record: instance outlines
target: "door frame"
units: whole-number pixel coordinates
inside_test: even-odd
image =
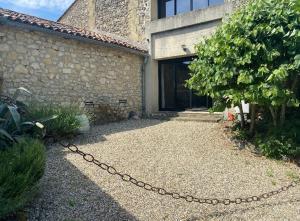
[[[174,98],[175,106],[176,106],[177,94],[177,90],[176,71],[176,64],[180,63],[181,62],[191,61],[196,57],[193,56],[189,57],[179,58],[175,59],[161,60],[158,61],[158,84],[159,94],[158,92],[159,98],[159,111],[183,111],[187,109],[191,109],[194,108],[194,104],[195,100],[192,99],[195,95],[194,90],[190,90],[189,97],[189,107],[185,108],[175,107],[173,108],[162,108],[162,78],[161,80],[162,74],[162,64],[173,64],[172,70],[174,77]],[[212,102],[211,98],[204,96],[202,97],[206,97],[206,105],[205,103],[206,108],[208,108],[212,106]]]
[[[172,70],[174,77],[174,99],[176,104],[177,96],[177,90],[176,71],[176,64],[184,61],[192,60],[195,57],[186,57],[184,58],[173,59],[167,60],[162,60],[158,61],[158,68],[159,86],[159,110],[162,111],[182,111],[186,109],[187,108],[181,108],[177,107],[171,108],[162,108],[162,83],[161,79],[162,75],[162,64],[173,64],[173,70]],[[190,96],[189,100],[190,106],[192,103],[192,92],[190,92]]]

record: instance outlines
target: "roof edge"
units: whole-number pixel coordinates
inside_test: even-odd
[[[32,31],[36,31],[44,33],[51,34],[55,36],[61,37],[65,39],[70,39],[80,41],[86,43],[93,44],[110,48],[119,49],[134,54],[145,57],[148,57],[149,55],[148,53],[144,52],[134,49],[119,45],[106,42],[102,42],[97,40],[92,39],[81,36],[75,36],[71,34],[60,32],[59,32],[42,27],[36,26],[34,26],[30,24],[26,24],[16,21],[12,21],[6,18],[2,17],[0,17],[0,23],[1,25],[5,25],[17,28],[26,29]]]
[[[25,14],[5,9],[0,8],[0,21],[4,24],[16,26],[26,28],[26,29],[40,31],[50,33],[61,36],[63,35],[65,39],[66,38],[70,39],[74,39],[91,43],[95,43],[111,47],[123,49],[135,54],[146,55],[148,54],[148,50],[147,46],[138,42],[130,42],[129,39],[117,38],[113,36],[108,33],[102,33],[79,28],[61,23],[44,19],[38,17]]]

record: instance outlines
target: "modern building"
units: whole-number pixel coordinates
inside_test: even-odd
[[[212,102],[209,98],[198,96],[192,91],[185,87],[185,82],[189,76],[188,65],[195,56],[195,45],[200,42],[201,38],[210,36],[225,16],[241,5],[245,1],[215,0],[76,0],[58,21],[64,23],[98,32],[108,32],[146,45],[149,51],[149,56],[145,62],[147,63],[144,79],[144,110],[148,113],[166,110],[181,110],[193,108],[206,108],[211,106]]]

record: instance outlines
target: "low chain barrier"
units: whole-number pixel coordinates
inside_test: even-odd
[[[291,188],[296,187],[299,183],[300,180],[295,181],[286,186],[284,186],[274,191],[267,192],[257,196],[252,196],[245,198],[226,199],[208,198],[200,198],[190,195],[183,195],[179,193],[167,191],[166,189],[154,186],[148,183],[138,180],[131,176],[127,174],[122,173],[118,171],[113,167],[105,163],[98,161],[92,154],[86,153],[82,151],[74,144],[69,143],[65,144],[61,142],[58,143],[65,148],[67,148],[72,152],[77,154],[83,157],[83,159],[89,163],[92,163],[114,176],[118,176],[125,182],[129,182],[135,185],[148,191],[151,191],[160,195],[164,196],[168,196],[173,198],[177,200],[182,199],[190,203],[208,204],[213,205],[224,204],[222,205],[238,204],[256,202],[263,200],[287,191]],[[16,101],[12,98],[4,95],[0,95],[0,99],[5,102],[9,104],[15,104]]]
[[[65,144],[61,142],[59,144],[64,147],[69,149],[72,152],[82,156],[84,160],[97,166],[106,171],[110,174],[114,176],[119,176],[124,182],[128,182],[133,184],[148,191],[151,191],[160,195],[164,196],[168,196],[173,198],[177,200],[182,199],[190,203],[194,203],[214,205],[223,204],[223,205],[238,204],[256,202],[263,200],[287,191],[291,188],[295,187],[299,184],[299,180],[292,182],[288,185],[274,191],[267,192],[257,196],[252,196],[245,198],[226,199],[208,198],[200,198],[190,195],[183,195],[179,193],[167,191],[166,189],[154,186],[148,183],[138,180],[131,176],[127,174],[122,173],[118,171],[113,167],[105,163],[98,161],[92,154],[86,153],[82,151],[74,144],[69,143]]]

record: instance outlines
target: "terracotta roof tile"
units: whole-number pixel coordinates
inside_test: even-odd
[[[78,28],[57,22],[51,21],[28,15],[5,9],[0,8],[0,18],[20,23],[27,24],[38,27],[62,33],[65,33],[70,35],[77,36],[101,42],[119,46],[138,51],[143,53],[147,53],[147,49],[139,44],[134,44],[128,41],[119,38],[113,37],[108,34],[92,32],[87,30]]]

